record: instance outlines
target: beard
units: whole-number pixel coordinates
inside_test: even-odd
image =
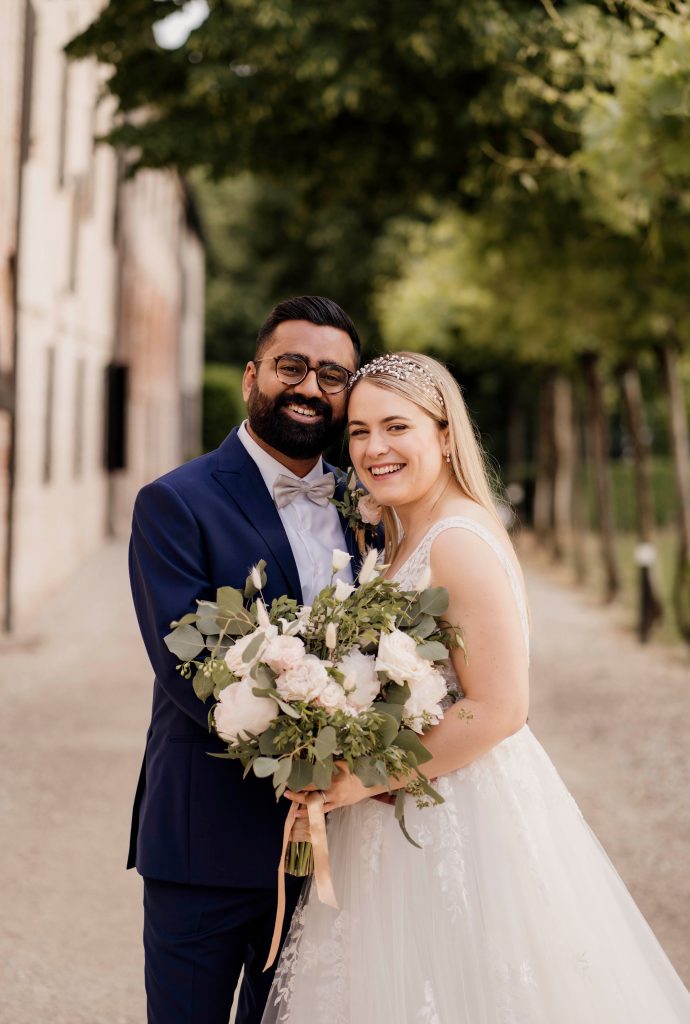
[[[284,392],[273,400],[263,393],[255,380],[247,404],[249,423],[254,433],[270,446],[290,458],[305,459],[316,457],[337,440],[345,425],[345,416],[334,418],[332,406],[317,398],[305,398]],[[285,411],[286,406],[297,401],[303,406],[312,409],[322,417],[312,424],[295,422]]]

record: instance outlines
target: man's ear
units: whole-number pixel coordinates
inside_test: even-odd
[[[247,402],[257,375],[257,366],[253,361],[249,361],[246,366],[243,376],[242,383],[242,392],[244,401]]]

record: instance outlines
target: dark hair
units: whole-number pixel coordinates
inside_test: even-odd
[[[259,330],[256,341],[255,356],[259,356],[278,326],[285,321],[296,320],[305,320],[318,326],[329,326],[342,330],[350,336],[355,354],[355,366],[360,367],[361,343],[356,327],[350,318],[339,305],[329,298],[318,296],[302,296],[284,300],[275,306]]]

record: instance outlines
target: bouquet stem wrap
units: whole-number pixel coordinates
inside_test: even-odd
[[[338,905],[333,886],[331,874],[322,793],[317,791],[309,793],[306,800],[314,859],[314,874],[318,897],[320,901],[336,909]],[[271,945],[264,971],[271,967],[275,960],[279,949],[285,913],[285,860],[292,830],[300,806],[296,803],[292,803],[285,822],[282,849],[278,870],[278,885],[276,917]]]

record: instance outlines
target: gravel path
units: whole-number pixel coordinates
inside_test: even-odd
[[[0,849],[4,902],[0,935],[1,1024],[142,1024],[145,1020],[141,948],[141,880],[124,870],[130,810],[149,712],[150,673],[130,609],[123,544],[109,545],[85,567],[62,598],[38,617],[33,633],[0,647],[0,690],[3,712],[3,740],[0,750],[0,808],[4,836]],[[690,985],[690,879],[686,868],[690,860],[690,776],[687,753],[690,730],[690,663],[684,652],[640,648],[611,614],[564,586],[531,556],[526,558],[534,630],[531,726],[551,755],[686,983]]]

